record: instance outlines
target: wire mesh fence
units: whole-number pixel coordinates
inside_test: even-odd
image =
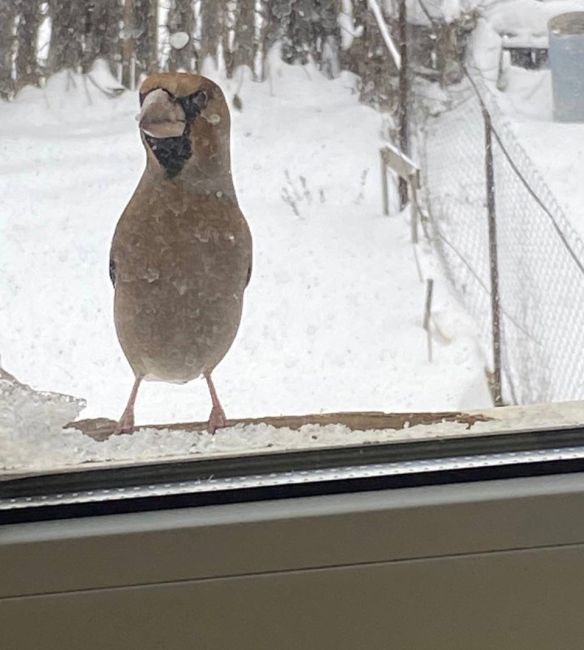
[[[580,399],[584,397],[584,266],[584,244],[564,213],[558,202],[517,140],[486,88],[480,84],[475,91],[467,80],[451,90],[445,106],[438,114],[419,111],[420,145],[425,200],[430,216],[431,234],[448,276],[468,310],[477,322],[488,364],[492,364],[492,318],[485,151],[485,128],[480,96],[491,117],[494,161],[497,260],[500,301],[503,395],[506,402],[519,404]]]

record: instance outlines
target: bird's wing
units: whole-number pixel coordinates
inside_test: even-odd
[[[110,278],[115,289],[116,277],[116,267],[115,262],[110,253],[109,268],[109,272]]]
[[[250,262],[247,275],[246,284],[246,288],[249,284],[251,278],[252,272],[253,263],[250,260]]]

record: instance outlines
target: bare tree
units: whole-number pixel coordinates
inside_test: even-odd
[[[158,0],[135,0],[136,49],[136,58],[137,74],[148,74],[157,71],[159,67],[158,54]]]
[[[280,39],[282,43],[282,58],[289,63],[298,62],[305,63],[311,59],[317,63],[321,69],[334,77],[339,70],[340,32],[337,21],[339,11],[338,0],[263,0],[262,5],[263,22],[261,39],[263,52],[267,53],[273,43]]]
[[[15,31],[16,8],[15,3],[11,0],[0,0],[0,97],[6,99],[11,97],[14,89],[12,68],[13,64],[12,62],[15,43],[14,29]]]
[[[51,19],[51,34],[49,47],[48,66],[49,72],[55,72],[65,69],[78,69],[82,63],[82,48],[84,29],[84,3],[67,0],[49,0],[49,12]]]
[[[260,14],[261,18],[259,40],[259,47],[264,56],[278,39],[279,29],[279,22],[276,14],[274,10],[274,0],[261,0],[260,5]]]
[[[218,46],[222,39],[222,29],[224,22],[224,15],[225,3],[219,0],[210,2],[208,1],[202,2],[201,9],[201,19],[202,23],[201,40],[199,55],[201,63],[208,57],[211,57],[216,64],[218,63]]]
[[[313,12],[313,0],[292,0],[288,3],[291,11],[286,11],[283,15],[283,38],[282,57],[286,62],[291,63],[298,61],[302,63],[306,63],[310,54],[312,42]]]
[[[15,62],[16,82],[17,89],[26,85],[38,85],[40,75],[37,59],[37,38],[41,17],[39,0],[17,0],[16,7],[18,18],[18,22],[16,31],[17,47]]]
[[[368,0],[353,0],[353,21],[355,29],[361,32],[360,37],[355,37],[350,48],[340,54],[340,60],[341,68],[349,70],[359,76],[361,81],[361,100],[368,102],[376,103],[387,109],[393,109],[396,95],[392,88],[397,87],[397,70],[384,42],[372,12],[368,10]],[[395,73],[393,78],[388,74],[388,70]]]
[[[118,0],[90,0],[85,5],[84,28],[84,46],[82,67],[84,72],[88,72],[95,59],[102,58],[108,62],[112,70],[119,59],[119,38],[120,6]]]
[[[312,55],[322,71],[327,73],[329,77],[335,77],[339,72],[340,65],[339,56],[341,44],[340,30],[338,24],[338,17],[339,11],[338,0],[316,0],[314,4],[315,12],[319,19],[314,22],[312,32],[313,36]]]
[[[172,70],[182,69],[191,71],[197,68],[197,54],[194,45],[193,37],[195,30],[195,17],[193,4],[192,0],[173,0],[168,16],[168,29],[171,36],[171,50],[169,60],[169,68]],[[173,43],[172,38],[172,34],[184,33],[188,36],[188,40],[183,46],[181,42]]]
[[[128,88],[133,88],[135,81],[135,25],[134,0],[124,0],[123,11],[123,27],[121,35],[122,43],[122,54],[121,58],[122,68],[121,83]]]
[[[237,10],[235,23],[233,68],[236,68],[241,65],[245,65],[254,71],[254,65],[256,50],[255,25],[255,0],[239,0]]]

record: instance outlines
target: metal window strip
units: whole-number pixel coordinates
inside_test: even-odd
[[[321,469],[275,472],[243,476],[198,479],[190,481],[172,482],[104,489],[83,490],[46,495],[0,499],[0,511],[60,505],[105,502],[109,500],[129,500],[139,498],[229,491],[238,489],[283,486],[380,477],[419,474],[457,470],[510,466],[522,464],[584,459],[584,446],[488,454],[477,454],[444,458],[383,463],[374,463]]]

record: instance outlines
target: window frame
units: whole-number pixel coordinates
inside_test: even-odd
[[[34,474],[0,480],[0,524],[16,523],[196,507],[260,501],[440,485],[584,471],[584,427],[560,428],[438,438],[411,441],[316,449],[128,465],[48,474]]]

